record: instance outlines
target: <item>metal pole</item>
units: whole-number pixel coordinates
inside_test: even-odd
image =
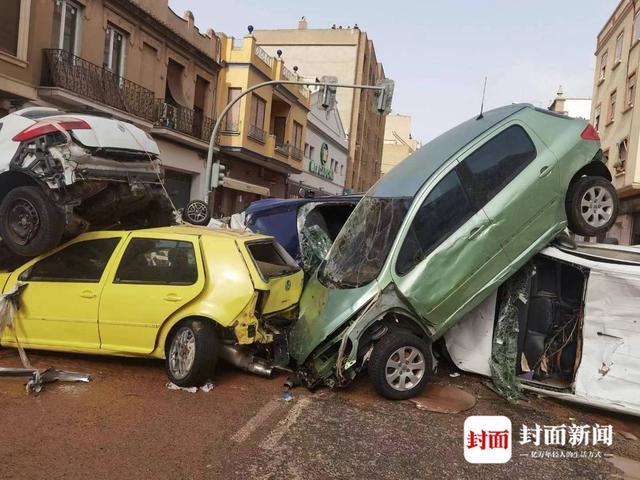
[[[276,85],[296,85],[307,86],[330,87],[384,91],[384,87],[368,85],[359,85],[332,83],[311,82],[282,80],[274,80],[261,83],[253,86],[241,92],[239,96],[231,102],[224,108],[216,122],[213,129],[210,140],[205,171],[205,176],[203,184],[203,200],[209,203],[209,211],[213,215],[213,203],[215,192],[211,187],[212,181],[211,175],[212,173],[214,153],[218,153],[221,150],[215,145],[217,135],[225,117],[232,107],[246,95],[262,87]]]

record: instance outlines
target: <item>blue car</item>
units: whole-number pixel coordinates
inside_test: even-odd
[[[361,195],[352,195],[348,196],[336,196],[292,199],[266,199],[253,202],[246,210],[246,226],[253,231],[273,236],[308,274],[312,273],[324,258],[340,230],[355,207],[362,197]]]

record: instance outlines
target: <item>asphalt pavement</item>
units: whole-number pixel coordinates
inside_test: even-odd
[[[58,383],[47,385],[39,395],[25,393],[23,380],[0,378],[0,414],[2,433],[0,440],[0,478],[25,479],[125,478],[200,479],[302,479],[353,478],[376,479],[421,478],[454,479],[502,478],[515,479],[640,478],[640,420],[577,407],[533,395],[516,405],[508,404],[484,385],[485,379],[463,374],[452,379],[444,367],[434,378],[437,389],[456,387],[474,395],[477,401],[472,409],[458,413],[438,413],[418,409],[412,401],[392,402],[377,396],[364,376],[349,389],[308,391],[301,387],[291,391],[292,399],[283,397],[285,375],[268,380],[222,365],[218,369],[211,392],[168,390],[163,361],[29,352],[33,365],[90,373],[93,379],[87,384]],[[600,458],[531,458],[536,446],[519,444],[517,430],[523,424],[550,425],[580,423],[613,425],[613,445],[598,448]],[[512,460],[506,464],[482,465],[466,463],[463,454],[463,424],[468,415],[507,415],[515,428]],[[15,351],[0,348],[0,366],[21,366]]]

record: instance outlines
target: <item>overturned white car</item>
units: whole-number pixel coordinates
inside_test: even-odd
[[[121,224],[127,228],[166,225],[172,221],[172,210],[161,184],[163,176],[157,145],[150,136],[134,125],[114,119],[93,114],[62,112],[53,108],[33,107],[19,110],[0,119],[0,235],[4,252],[24,257],[36,256],[59,244],[62,240],[90,229],[102,229]]]
[[[446,348],[452,360],[461,370],[491,376],[498,391],[505,396],[515,398],[519,389],[523,388],[567,400],[634,415],[640,414],[640,249],[598,244],[578,244],[546,248],[528,265],[445,335]]]

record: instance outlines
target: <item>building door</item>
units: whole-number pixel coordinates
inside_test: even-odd
[[[176,208],[184,208],[190,200],[192,176],[190,174],[169,170],[165,170],[165,187]]]

